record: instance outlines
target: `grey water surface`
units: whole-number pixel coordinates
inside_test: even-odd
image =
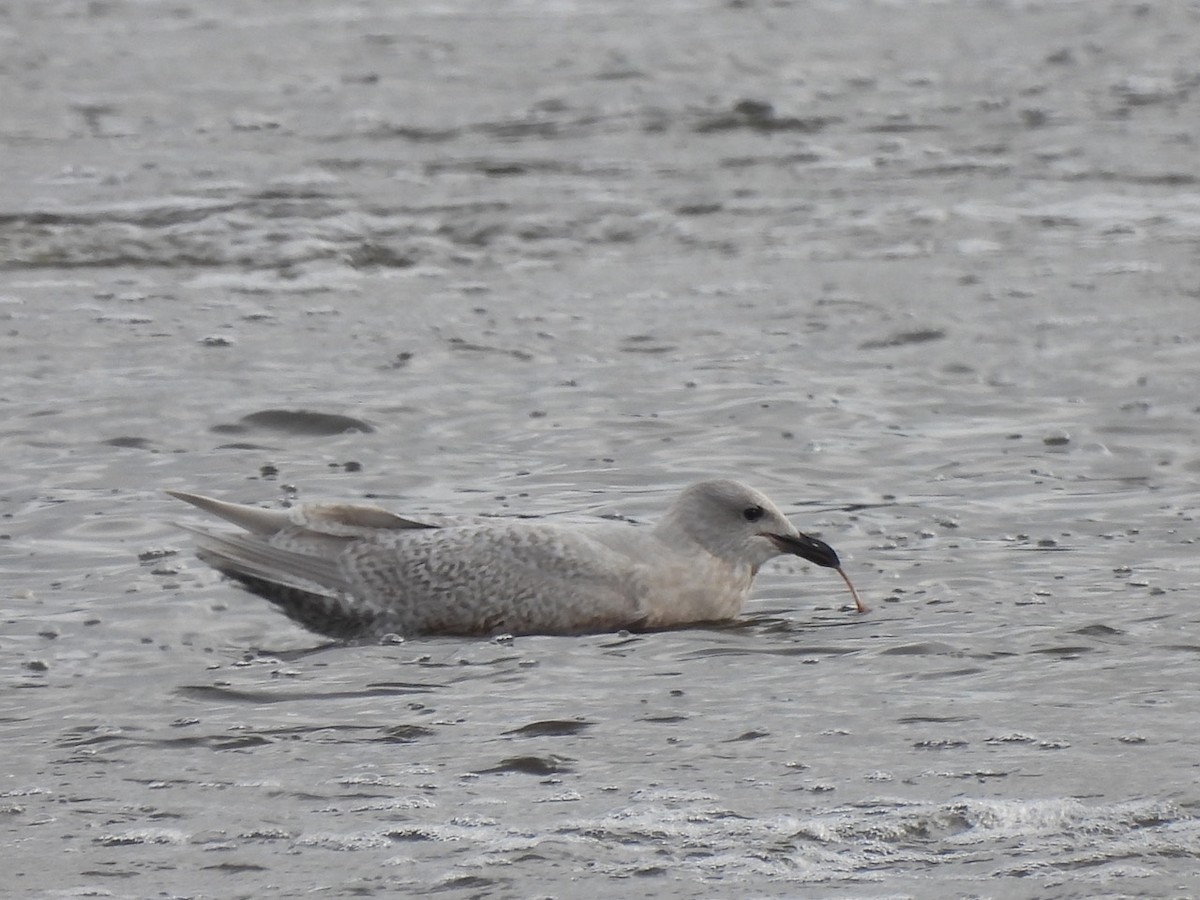
[[[8,3],[0,15],[0,851],[0,894],[17,897],[1192,897],[1200,894],[1200,619],[1196,546],[1200,457],[1200,8],[1193,3],[1037,2],[430,2],[51,2]],[[189,515],[161,490],[191,489],[239,502],[368,501],[405,511],[652,518],[686,482],[715,475],[747,479],[838,551],[872,612],[856,616],[837,577],[796,560],[769,563],[742,618],[724,625],[656,633],[329,645],[204,568],[172,521]]]

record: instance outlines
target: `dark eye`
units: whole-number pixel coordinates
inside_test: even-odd
[[[758,521],[764,514],[764,509],[760,506],[753,506],[745,509],[742,514],[745,519],[750,522]]]

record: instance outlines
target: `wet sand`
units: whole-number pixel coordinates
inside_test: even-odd
[[[5,888],[23,896],[536,896],[1109,897],[1194,895],[1199,847],[1196,564],[1200,192],[1196,164],[1200,23],[1184,4],[1040,3],[605,4],[428,5],[289,3],[16,5],[0,23],[6,96],[0,119],[0,513],[0,730],[6,750],[0,823],[11,860]],[[744,477],[839,552],[872,612],[853,616],[841,581],[798,560],[768,564],[744,616],[730,625],[659,633],[328,646],[195,561],[163,489],[189,489],[241,502],[360,499],[412,511],[651,518],[685,483],[710,476]]]

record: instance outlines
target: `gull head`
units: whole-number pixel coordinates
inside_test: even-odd
[[[755,573],[763,563],[779,555],[793,554],[821,566],[840,569],[840,561],[835,551],[823,542],[800,532],[764,494],[742,483],[731,480],[710,480],[696,483],[686,488],[670,509],[658,527],[659,534],[666,539],[682,536],[699,544],[714,555],[732,562],[748,564]]]

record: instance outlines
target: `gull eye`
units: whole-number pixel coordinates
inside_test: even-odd
[[[749,522],[755,522],[761,519],[764,514],[764,509],[760,506],[752,506],[743,510],[742,514],[745,520]]]

